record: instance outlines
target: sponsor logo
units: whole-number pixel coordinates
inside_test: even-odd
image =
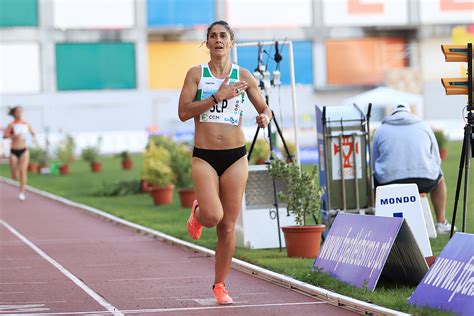
[[[402,197],[389,198],[381,199],[380,201],[381,205],[397,204],[410,203],[416,202],[416,196],[404,196]]]
[[[208,116],[207,115],[203,113],[202,115],[201,113],[201,120],[203,121],[207,121],[208,120]]]
[[[211,81],[209,82],[205,82],[206,85],[214,85],[215,83]]]
[[[239,121],[238,120],[233,118],[234,117],[227,117],[223,120],[226,122],[230,122],[232,124],[238,124]]]
[[[209,119],[212,120],[217,120],[221,117],[219,115],[215,115],[211,114],[210,116],[209,114]]]

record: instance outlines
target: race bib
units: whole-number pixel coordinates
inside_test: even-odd
[[[221,123],[235,125],[235,126],[239,125],[241,113],[240,106],[241,102],[239,97],[236,97],[229,100],[223,100],[217,104],[214,105],[209,109],[205,112],[201,113],[200,118],[200,122],[204,122]],[[216,90],[202,91],[202,99],[208,98],[212,95],[218,91]]]

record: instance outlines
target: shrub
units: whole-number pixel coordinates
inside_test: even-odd
[[[46,154],[46,151],[43,149],[39,147],[33,147],[29,149],[30,159],[31,162],[36,164],[40,164],[41,162],[45,160],[44,158]]]
[[[257,139],[253,148],[252,155],[251,153],[249,164],[254,164],[261,163],[269,159],[270,153],[270,147],[268,143],[263,139]],[[251,146],[251,142],[246,143],[247,151],[249,151]]]
[[[81,152],[81,158],[86,161],[90,163],[96,162],[100,156],[100,147],[102,140],[100,136],[95,146],[88,146],[84,148]]]
[[[75,149],[75,143],[74,138],[70,135],[66,135],[64,139],[59,143],[56,149],[56,157],[62,165],[65,165],[72,161]]]
[[[278,198],[287,203],[287,208],[289,212],[295,216],[295,220],[298,225],[306,225],[307,216],[311,215],[318,224],[320,220],[321,199],[325,189],[319,187],[319,178],[318,167],[315,165],[311,173],[302,170],[300,165],[295,163],[286,163],[279,159],[274,159],[271,163],[270,173],[273,178],[283,181],[287,186],[288,193],[278,192]]]
[[[171,167],[173,171],[176,176],[176,184],[177,188],[193,188],[192,169],[192,153],[186,145],[178,145],[171,154]]]
[[[92,195],[96,196],[123,196],[128,195],[137,194],[141,193],[141,182],[138,180],[132,180],[130,181],[121,181],[110,183],[103,183],[101,188]]]
[[[160,187],[165,187],[173,183],[175,179],[175,176],[170,166],[171,156],[168,150],[163,147],[158,147],[152,140],[148,145],[146,150],[144,154],[144,166],[142,174],[142,178],[150,184],[156,185]]]

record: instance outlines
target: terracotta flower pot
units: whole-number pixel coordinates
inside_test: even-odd
[[[441,148],[439,149],[441,160],[445,160],[447,158],[448,152],[446,148]]]
[[[184,208],[191,208],[193,204],[194,200],[196,200],[196,194],[193,188],[188,188],[184,189],[179,189],[178,191],[180,198],[181,207]]]
[[[69,165],[65,164],[63,165],[61,165],[59,169],[61,175],[68,175],[69,173]]]
[[[162,188],[163,187],[153,186],[149,189],[149,192],[153,199],[155,205],[167,205],[172,203],[173,201],[173,195],[174,185],[167,185],[169,186]]]
[[[319,254],[321,242],[321,237],[323,232],[325,228],[325,225],[308,225],[304,226],[290,226],[282,227],[284,234],[287,252],[288,257],[293,257],[316,258]]]
[[[38,173],[39,167],[39,165],[35,163],[31,163],[31,161],[28,166],[28,172],[34,173]]]
[[[102,168],[102,164],[99,162],[95,161],[91,163],[91,171],[95,173],[100,172]]]
[[[128,170],[132,169],[133,165],[133,161],[129,159],[125,160],[123,160],[122,163],[122,169],[127,170]]]

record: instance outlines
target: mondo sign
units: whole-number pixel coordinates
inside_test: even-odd
[[[397,217],[401,217],[405,218],[424,256],[428,257],[432,256],[432,252],[428,233],[427,222],[431,221],[431,217],[425,218],[417,185],[413,183],[409,184],[403,184],[381,185],[376,188],[376,201],[375,216]]]

